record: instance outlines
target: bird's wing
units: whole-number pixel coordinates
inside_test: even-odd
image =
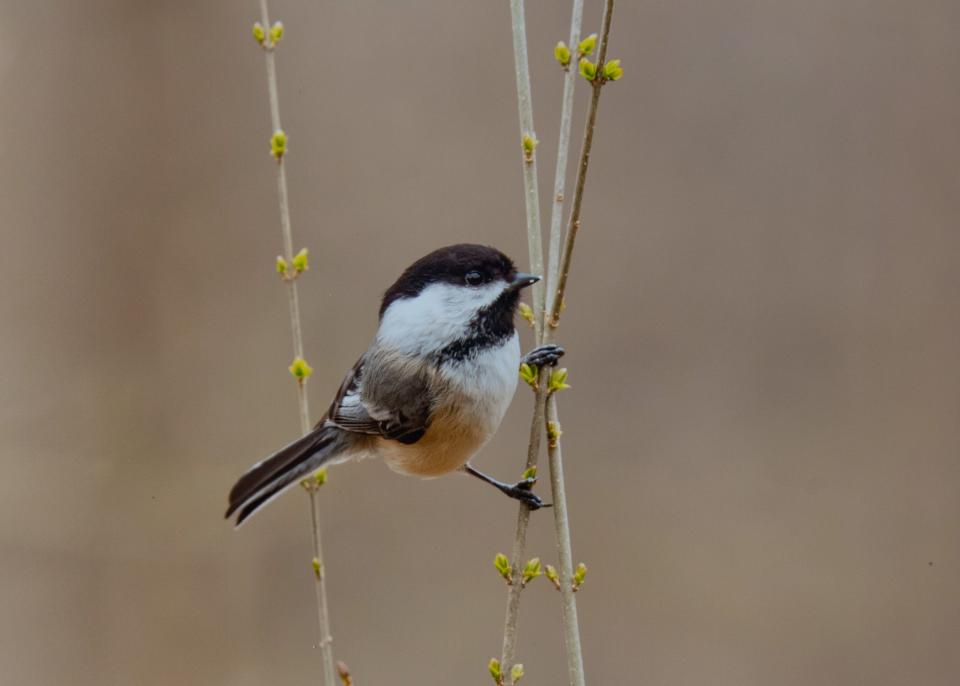
[[[408,379],[405,385],[406,390],[403,411],[383,406],[361,396],[361,381],[365,365],[366,355],[357,362],[346,376],[322,423],[328,423],[350,432],[378,436],[408,444],[414,443],[422,437],[429,423],[431,400],[425,383],[416,379]],[[413,402],[408,401],[412,396]]]

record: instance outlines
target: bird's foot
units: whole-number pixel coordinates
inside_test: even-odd
[[[535,366],[539,367],[546,366],[555,366],[561,357],[565,354],[565,350],[561,346],[554,344],[548,344],[539,346],[528,353],[523,357],[522,362],[531,366]]]
[[[466,464],[462,469],[467,473],[480,479],[492,485],[506,495],[523,503],[531,510],[536,510],[545,507],[550,507],[552,504],[546,504],[531,490],[536,482],[536,477],[528,477],[514,484],[508,484],[495,479],[473,468],[470,464]]]
[[[506,495],[527,505],[530,510],[537,510],[544,507],[551,507],[552,504],[543,502],[541,498],[532,492],[532,487],[536,482],[536,478],[526,478],[514,484],[503,484],[497,487]]]

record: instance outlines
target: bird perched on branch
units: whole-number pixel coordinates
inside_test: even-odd
[[[231,488],[226,518],[237,513],[237,526],[299,479],[323,466],[368,456],[381,457],[393,471],[433,478],[459,469],[479,478],[534,509],[545,505],[532,491],[533,478],[507,485],[478,471],[468,462],[497,430],[515,392],[521,360],[531,365],[554,365],[564,352],[558,345],[541,346],[521,359],[519,338],[513,323],[521,290],[539,280],[539,276],[518,272],[510,258],[495,248],[471,244],[458,244],[433,251],[409,266],[384,295],[379,312],[379,328],[368,349],[348,373],[326,414],[311,431],[250,468]]]

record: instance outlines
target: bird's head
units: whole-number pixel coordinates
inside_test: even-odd
[[[509,257],[493,247],[470,244],[459,244],[438,249],[414,262],[385,293],[380,310],[380,328],[377,340],[411,354],[429,354],[459,341],[480,346],[499,342],[513,334],[513,321],[519,301],[519,291],[538,281],[538,276],[518,272]]]

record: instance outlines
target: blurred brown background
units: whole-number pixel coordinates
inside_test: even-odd
[[[960,627],[960,270],[960,4],[954,1],[619,2],[610,49],[628,73],[605,93],[563,332],[574,389],[562,398],[575,554],[592,568],[579,601],[589,683],[752,685],[957,683]],[[293,491],[236,533],[222,518],[227,488],[245,467],[298,433],[285,296],[272,267],[280,245],[263,58],[250,36],[256,2],[3,1],[0,31],[0,205],[3,215],[0,261],[0,666],[5,684],[318,684],[307,503]],[[271,12],[288,26],[278,61],[296,243],[311,247],[312,267],[301,286],[314,412],[319,412],[373,332],[378,295],[406,264],[437,245],[466,240],[493,243],[527,263],[508,5],[500,2],[274,2]],[[516,507],[466,476],[419,482],[369,462],[335,469],[322,502],[336,654],[352,666],[358,684],[488,684],[485,661],[499,651],[506,591],[490,565],[495,551],[509,551]],[[527,9],[543,188],[550,188],[561,83],[550,50],[568,32],[569,4],[534,0]],[[539,581],[524,595],[520,651],[531,685],[565,683],[557,595]],[[530,410],[528,395],[519,391],[511,416],[477,463],[504,478],[519,473]],[[551,516],[536,514],[530,551],[554,560]],[[590,0],[585,25],[597,29],[601,5]]]

